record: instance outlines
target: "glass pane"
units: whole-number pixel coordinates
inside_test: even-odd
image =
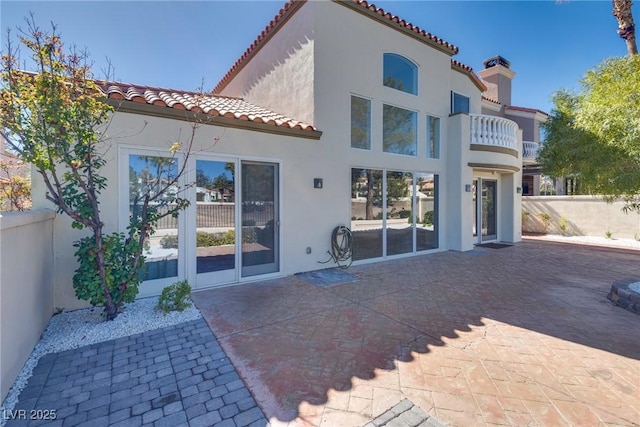
[[[469,105],[469,98],[463,95],[454,92],[452,98],[452,113],[469,113],[470,109]]]
[[[277,164],[266,164],[248,163],[242,162],[242,169],[242,273],[243,277],[278,271],[277,194]]]
[[[477,235],[478,214],[477,216],[478,210],[478,202],[477,204],[478,197],[477,192],[478,190],[477,185],[478,181],[477,180],[473,180],[472,188],[473,206],[473,237],[477,237],[478,233]]]
[[[431,116],[427,116],[427,158],[439,158],[440,128],[440,119],[436,117]]]
[[[383,231],[382,210],[382,170],[352,169],[351,188],[351,213],[352,217],[351,226],[353,237],[353,259],[358,260],[382,257],[382,235]]]
[[[131,218],[137,217],[141,213],[146,198],[152,199],[159,194],[160,189],[177,176],[177,165],[174,159],[166,157],[152,156],[129,155],[129,200],[130,206],[129,213]],[[166,216],[159,221],[155,232],[148,240],[144,252],[146,259],[145,266],[144,281],[178,276],[178,219],[171,216]],[[171,206],[162,206],[167,200],[175,195],[177,191],[177,186],[169,189],[168,193],[157,200],[150,201],[149,206],[158,206],[160,212],[166,212]]]
[[[197,270],[198,274],[231,269],[235,269],[235,194],[234,190],[235,180],[234,176],[235,168],[235,163],[199,160],[196,163],[196,242]]]
[[[488,239],[495,238],[497,233],[496,232],[496,191],[497,183],[496,181],[482,180],[482,236]]]
[[[416,250],[419,251],[439,248],[438,247],[438,176],[433,174],[421,173],[416,173]]]
[[[412,94],[417,94],[417,67],[409,60],[399,55],[390,53],[385,53],[383,59],[383,85],[389,87]]]
[[[408,155],[416,156],[417,152],[417,114],[416,112],[388,105],[383,105],[383,152]]]
[[[413,186],[412,172],[387,171],[386,185],[386,199],[387,255],[393,255],[413,252],[413,219],[411,215],[412,207],[412,203],[411,190]]]
[[[351,98],[351,148],[370,149],[371,139],[371,102],[369,100],[353,96]]]

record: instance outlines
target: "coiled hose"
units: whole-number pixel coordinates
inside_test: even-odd
[[[338,226],[333,229],[331,240],[331,251],[326,251],[330,256],[329,260],[319,263],[327,263],[331,261],[335,262],[340,268],[345,269],[351,266],[353,259],[353,236],[351,230],[345,226]]]

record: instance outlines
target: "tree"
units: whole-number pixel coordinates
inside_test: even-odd
[[[73,285],[79,298],[89,300],[92,305],[103,305],[106,318],[112,321],[121,311],[125,303],[133,300],[137,294],[144,262],[143,250],[145,242],[154,231],[158,220],[167,215],[177,216],[188,204],[175,190],[186,163],[176,172],[159,177],[153,186],[142,187],[138,193],[137,211],[132,217],[126,233],[104,234],[105,225],[100,210],[100,193],[107,187],[107,181],[100,171],[106,162],[103,155],[109,146],[106,132],[110,118],[114,111],[94,79],[88,61],[88,53],[73,48],[66,52],[54,24],[50,32],[40,31],[32,15],[27,21],[28,30],[20,32],[19,43],[29,51],[36,70],[29,73],[18,69],[17,51],[12,48],[10,32],[7,38],[7,51],[2,57],[0,100],[0,129],[12,149],[22,161],[32,164],[46,187],[46,196],[58,210],[71,218],[73,228],[90,231],[88,235],[75,242],[76,256],[80,264],[73,278]],[[191,137],[184,149],[179,141],[170,146],[172,164],[180,151],[189,154],[196,127],[194,122]],[[158,167],[161,176],[165,170],[175,169]]]
[[[608,201],[619,198],[626,202],[625,210],[640,211],[640,78],[640,55],[632,55],[625,57],[608,59],[586,74],[582,81],[579,93],[557,92],[553,99],[554,107],[550,120],[544,125],[547,134],[538,158],[542,167],[542,173],[555,178],[572,175],[576,176],[583,191],[593,194],[605,195]]]
[[[632,0],[612,0],[613,6],[613,14],[616,18],[618,22],[618,29],[617,31],[621,38],[625,39],[629,55],[638,54],[635,32],[635,27],[632,12]]]

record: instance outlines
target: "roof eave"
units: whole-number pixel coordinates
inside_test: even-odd
[[[168,107],[135,102],[126,100],[107,98],[106,102],[110,105],[114,106],[115,112],[130,113],[192,122],[196,121],[202,124],[249,130],[261,132],[302,138],[319,140],[322,134],[322,131],[314,130],[299,129],[282,126],[276,126],[269,124],[231,118],[203,113],[196,113],[186,110],[180,110]]]
[[[486,92],[487,88],[477,75],[470,69],[465,69],[453,62],[451,64],[451,69],[459,72],[466,75],[471,79],[474,84],[481,92]]]
[[[292,0],[289,7],[281,14],[277,15],[261,33],[252,44],[232,66],[222,79],[218,83],[211,93],[214,94],[219,94],[233,79],[251,60],[283,26],[302,6],[308,0]]]
[[[357,2],[352,0],[332,0],[333,2],[349,8],[372,19],[413,38],[450,56],[452,56],[458,53],[458,48],[453,45],[446,46],[423,35],[421,33],[388,19],[383,15],[381,15],[367,7],[367,9]],[[413,26],[412,26],[412,28],[418,28]]]

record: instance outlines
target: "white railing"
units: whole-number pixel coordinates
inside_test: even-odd
[[[517,147],[517,135],[518,125],[513,121],[495,116],[470,114],[471,130],[471,143],[475,144],[495,146],[516,149]]]
[[[540,147],[540,145],[538,142],[528,141],[523,141],[523,160],[531,160],[536,161]]]

